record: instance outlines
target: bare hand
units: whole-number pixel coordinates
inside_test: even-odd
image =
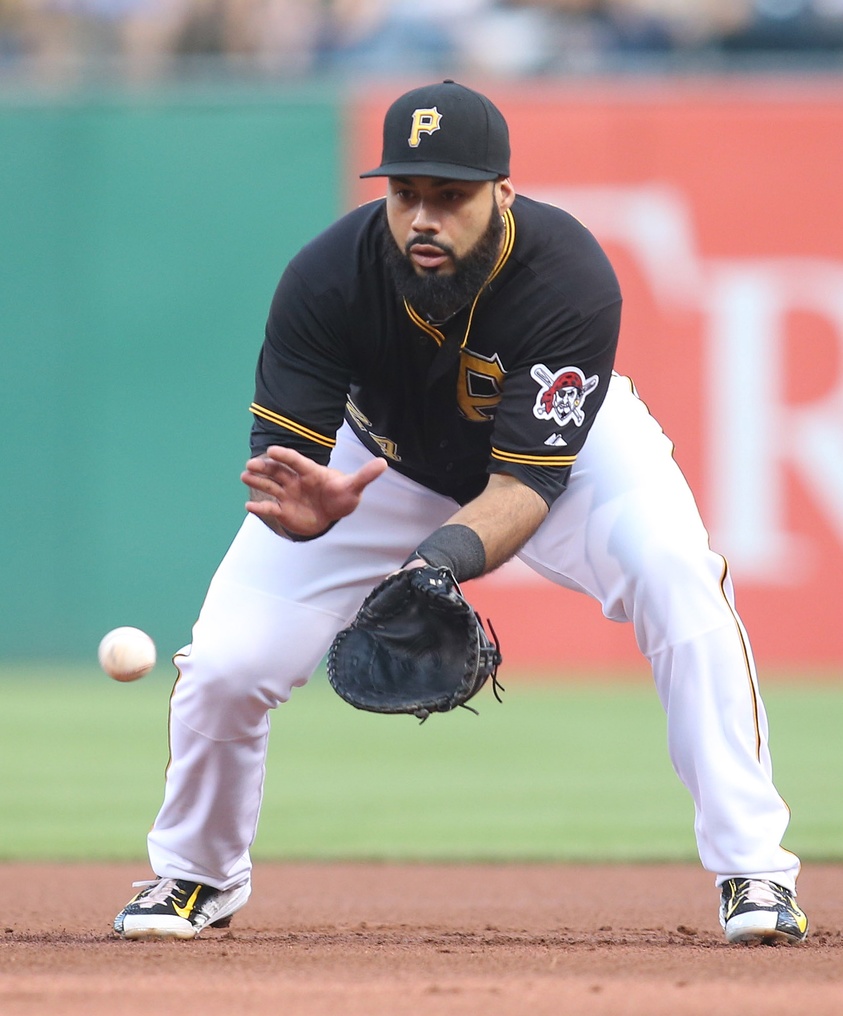
[[[293,450],[279,446],[270,446],[263,455],[249,459],[240,479],[253,491],[253,498],[245,503],[246,509],[261,519],[274,531],[283,535],[284,530],[303,536],[315,536],[326,530],[332,523],[354,511],[358,506],[363,490],[389,467],[384,459],[372,459],[353,474],[346,474],[332,468],[320,465]]]

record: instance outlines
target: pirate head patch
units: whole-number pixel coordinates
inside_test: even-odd
[[[582,425],[585,418],[583,404],[588,395],[596,389],[600,378],[595,374],[587,379],[579,368],[568,366],[554,373],[542,364],[536,364],[530,369],[530,374],[540,387],[533,410],[535,417],[541,420],[552,420],[562,428],[573,422],[577,427]]]

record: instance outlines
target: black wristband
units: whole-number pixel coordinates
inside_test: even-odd
[[[420,544],[409,558],[408,562],[416,558],[421,558],[434,567],[448,567],[458,583],[482,575],[486,565],[485,549],[481,539],[474,530],[467,526],[459,524],[448,524],[436,530]]]

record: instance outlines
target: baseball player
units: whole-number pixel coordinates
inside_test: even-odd
[[[212,580],[189,645],[178,653],[169,729],[171,752],[163,803],[147,839],[155,876],[115,918],[115,931],[126,938],[193,938],[207,926],[225,926],[250,897],[250,852],[260,812],[270,712],[309,680],[333,639],[384,575],[421,561],[450,568],[459,582],[488,573],[515,555],[549,581],[594,597],[610,619],[631,622],[667,715],[669,752],[676,772],[693,797],[698,854],[720,889],[720,917],[728,942],[802,941],[808,923],[795,898],[799,859],[780,845],[790,814],[772,783],[766,719],[747,636],[735,609],[727,562],[712,550],[691,493],[672,457],[672,446],[627,379],[612,372],[622,308],[617,279],[604,253],[587,228],[563,210],[516,194],[511,178],[508,129],[502,114],[485,96],[450,80],[412,90],[395,100],[385,115],[382,163],[362,176],[385,177],[386,197],[352,210],[302,249],[287,266],[275,293],[257,366],[250,459],[241,477],[251,491],[245,520]]]

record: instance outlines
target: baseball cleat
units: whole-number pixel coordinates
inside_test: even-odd
[[[231,916],[245,904],[251,892],[250,882],[228,890],[220,890],[210,886],[186,880],[160,878],[147,882],[132,883],[136,887],[145,886],[114,919],[114,931],[125,939],[193,939],[207,926],[222,928],[230,924]]]
[[[721,885],[720,921],[729,943],[795,944],[804,941],[808,931],[808,919],[796,902],[795,894],[773,882],[761,879],[745,878],[731,878]]]

